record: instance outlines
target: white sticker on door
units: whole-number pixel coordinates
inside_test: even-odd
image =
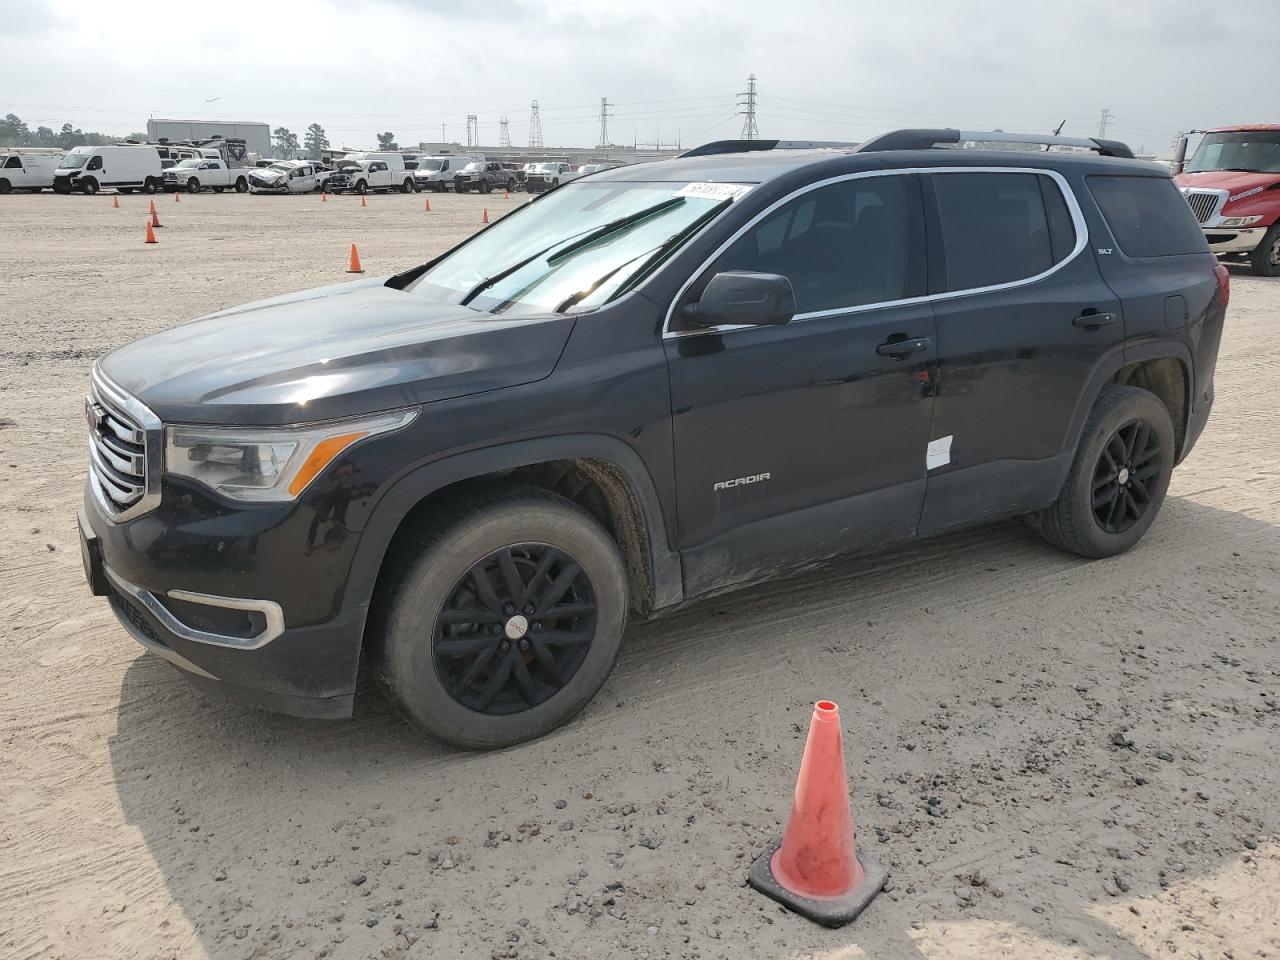
[[[950,463],[950,453],[953,436],[950,435],[930,441],[927,446],[926,460],[927,470],[932,470]]]

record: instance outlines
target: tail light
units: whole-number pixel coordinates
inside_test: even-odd
[[[1222,301],[1224,308],[1228,305],[1230,298],[1230,274],[1227,268],[1220,263],[1215,265],[1214,271]]]

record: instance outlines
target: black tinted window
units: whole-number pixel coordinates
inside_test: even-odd
[[[805,193],[776,210],[737,240],[717,261],[707,276],[726,270],[746,270],[784,275],[791,281],[800,313],[902,299],[907,296],[908,258],[908,195],[903,177],[885,176],[845,181]]]
[[[1069,215],[1056,229],[1052,239],[1045,198],[1056,193],[1066,215],[1065,204],[1052,179],[1028,173],[947,173],[932,176],[940,221],[946,271],[946,290],[953,291],[984,287],[1026,279],[1044,272],[1075,246]],[[1055,258],[1059,244],[1066,248]]]
[[[1122,252],[1131,257],[1155,257],[1204,252],[1207,246],[1198,224],[1188,205],[1170,179],[1162,177],[1095,176],[1088,178],[1088,184]]]

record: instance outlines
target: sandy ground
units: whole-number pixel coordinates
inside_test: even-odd
[[[671,618],[631,628],[615,675],[577,722],[542,741],[501,752],[468,755],[422,739],[367,690],[351,723],[297,722],[202,698],[167,664],[142,652],[83,586],[74,525],[85,461],[81,403],[91,359],[110,347],[217,307],[341,279],[352,241],[372,274],[416,264],[521,199],[465,197],[382,196],[369,200],[198,195],[160,198],[160,244],[142,245],[147,198],[0,197],[0,442],[0,958],[668,957],[730,958],[1273,957],[1280,953],[1280,647],[1280,429],[1273,398],[1280,361],[1280,284],[1236,273],[1213,418],[1145,542],[1125,557],[1093,564],[1055,552],[1015,522],[978,529],[711,602]],[[841,703],[860,845],[891,868],[890,887],[852,927],[830,932],[787,913],[743,885],[747,865],[785,818],[812,700],[821,695]]]

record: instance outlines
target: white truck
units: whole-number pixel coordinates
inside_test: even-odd
[[[456,176],[463,168],[472,163],[485,163],[485,155],[458,155],[419,157],[417,169],[413,171],[414,189],[418,191],[427,190],[438,192],[444,192],[452,185]]]
[[[0,194],[7,194],[13,191],[24,191],[39,192],[44,189],[53,187],[54,173],[61,160],[61,153],[53,154],[32,153],[16,151],[12,153],[0,153]]]
[[[91,195],[103,188],[115,187],[119,193],[129,193],[136,189],[155,194],[164,185],[160,154],[154,146],[127,144],[123,145],[81,146],[72,148],[61,160],[54,174],[53,190],[65,194],[77,191]]]
[[[176,165],[164,170],[164,183],[167,191],[185,190],[190,193],[197,193],[207,188],[219,194],[230,187],[240,194],[249,190],[249,169],[244,167],[231,168],[221,158],[204,156],[179,160]]]
[[[578,175],[567,162],[542,162],[526,167],[526,190],[530,193],[540,193],[556,188],[562,183],[573,179]]]
[[[332,193],[350,192],[359,194],[395,191],[406,193],[412,192],[415,188],[414,171],[405,169],[403,157],[397,153],[352,153],[338,160],[335,169],[328,179],[327,188]]]

